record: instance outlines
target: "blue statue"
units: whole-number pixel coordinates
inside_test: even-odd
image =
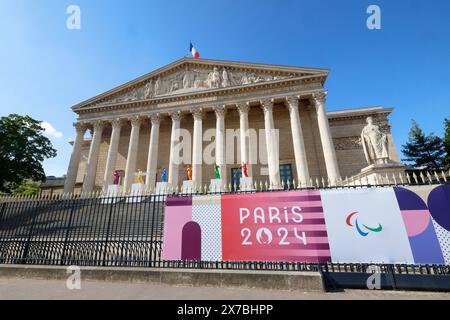
[[[161,176],[162,182],[167,182],[167,172],[166,168],[163,168],[162,170],[162,174]]]

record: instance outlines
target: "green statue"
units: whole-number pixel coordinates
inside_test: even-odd
[[[217,179],[221,179],[219,168],[220,167],[216,165],[214,166],[214,170],[215,178]]]

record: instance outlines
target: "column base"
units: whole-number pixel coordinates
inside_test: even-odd
[[[132,184],[131,193],[130,192],[130,197],[127,198],[126,202],[128,203],[132,203],[141,202],[143,197],[141,196],[145,193],[146,187],[146,185],[145,184],[141,184],[135,183],[136,184]]]
[[[209,189],[209,193],[214,193],[225,192],[226,189],[224,185],[223,184],[223,180],[221,179],[211,179],[210,187]]]
[[[155,190],[155,194],[157,195],[162,194],[168,194],[169,192],[169,186],[168,182],[157,182]]]
[[[254,189],[253,181],[252,177],[241,177],[240,180],[240,191],[256,191],[255,187]]]
[[[350,178],[354,181],[360,181],[361,179],[362,184],[379,185],[387,184],[391,184],[395,182],[392,176],[395,176],[397,183],[401,183],[400,174],[404,182],[407,181],[405,173],[406,166],[400,163],[392,162],[393,163],[379,164],[373,164],[369,166],[362,169],[360,173]]]
[[[120,200],[116,198],[123,194],[124,189],[123,186],[119,185],[109,185],[107,191],[106,196],[102,197],[101,204],[111,204],[116,203]]]
[[[184,181],[183,182],[182,189],[181,193],[186,194],[194,193],[195,192],[194,183],[192,180],[186,180]]]

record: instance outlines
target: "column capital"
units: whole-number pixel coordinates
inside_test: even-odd
[[[203,118],[203,109],[201,108],[194,108],[189,111],[192,113],[194,120],[202,120]]]
[[[103,129],[105,125],[105,121],[101,120],[97,120],[98,121],[94,121],[92,124],[94,131],[94,132],[97,131],[103,130]]]
[[[287,96],[286,99],[287,105],[286,105],[289,111],[290,112],[294,111],[298,111],[299,103],[299,97],[297,96]]]
[[[182,111],[172,111],[174,112],[169,112],[169,116],[170,116],[173,122],[177,122],[181,121],[181,120],[183,116],[181,112]]]
[[[268,112],[272,112],[273,110],[274,100],[272,99],[264,99],[260,101],[262,110],[264,111],[264,113]]]
[[[240,115],[247,114],[248,114],[249,110],[250,110],[250,106],[248,102],[245,103],[243,102],[235,104]]]
[[[115,118],[111,120],[110,120],[112,128],[115,129],[120,129],[123,125],[125,121],[125,119],[121,118]]]
[[[288,105],[291,105],[298,106],[299,101],[299,97],[301,97],[297,95],[295,96],[287,96],[286,99],[286,103],[287,101]]]
[[[316,105],[319,104],[324,104],[326,100],[327,92],[325,91],[321,92],[318,92],[313,94],[312,97],[313,100]]]
[[[158,113],[152,113],[154,114],[149,114],[148,117],[149,118],[152,125],[152,126],[159,125],[160,123],[161,117],[160,119],[160,114]]]
[[[141,116],[133,116],[127,119],[130,121],[132,127],[139,127],[141,125],[142,121],[142,120]]]
[[[215,113],[217,118],[219,118],[224,117],[226,113],[226,109],[225,105],[220,105],[222,106],[214,106],[213,109]]]
[[[87,127],[86,123],[82,122],[77,122],[73,123],[73,125],[75,128],[78,135],[78,133],[80,134],[84,134],[86,132],[87,128]]]

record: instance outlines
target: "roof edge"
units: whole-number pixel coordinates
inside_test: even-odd
[[[327,116],[330,118],[337,118],[353,116],[361,116],[361,115],[377,113],[390,114],[394,111],[394,108],[390,107],[376,106],[372,106],[370,107],[356,108],[333,111],[327,112]]]
[[[239,61],[209,59],[196,59],[187,57],[183,57],[168,64],[136,78],[92,97],[76,104],[72,106],[72,110],[80,108],[97,100],[120,91],[143,81],[153,76],[173,68],[185,62],[193,62],[203,64],[210,64],[214,63],[220,65],[225,65],[230,64],[242,67],[257,68],[278,69],[278,71],[291,72],[299,71],[301,69],[305,71],[310,71],[319,74],[325,74],[328,76],[330,69],[316,68],[312,68],[297,66],[293,66],[269,64],[258,63]]]

